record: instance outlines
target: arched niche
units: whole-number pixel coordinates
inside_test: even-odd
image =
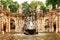
[[[49,23],[49,19],[46,19],[45,22],[45,31],[48,32],[49,32],[49,27],[50,29]]]
[[[15,20],[14,19],[10,19],[10,30],[11,32],[16,30],[14,29],[16,28],[15,25]]]
[[[3,30],[2,31],[6,32],[7,26],[7,24],[5,23],[3,23]]]
[[[54,22],[53,25],[54,32],[56,32],[56,22]]]

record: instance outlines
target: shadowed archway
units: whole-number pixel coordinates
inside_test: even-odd
[[[15,20],[11,19],[10,20],[10,31],[13,32],[15,31]]]
[[[3,31],[6,32],[6,24],[7,23],[3,24]]]
[[[54,32],[56,32],[56,23],[53,24]]]

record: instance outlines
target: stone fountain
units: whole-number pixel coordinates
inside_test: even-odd
[[[37,28],[36,24],[32,19],[32,17],[27,17],[27,20],[24,26],[24,33],[27,34],[35,34],[36,32],[36,26]]]

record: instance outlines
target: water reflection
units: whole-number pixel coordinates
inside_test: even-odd
[[[60,40],[60,33],[57,34],[53,33],[41,33],[37,35],[18,35],[9,33],[5,33],[4,36],[1,32],[0,35],[0,40]],[[45,34],[46,34],[46,35],[45,36]]]

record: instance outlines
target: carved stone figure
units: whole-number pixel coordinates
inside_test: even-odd
[[[28,18],[27,22],[25,24],[24,29],[26,30],[23,30],[29,34],[34,34],[36,31],[36,23],[31,20],[33,19],[29,18]]]

